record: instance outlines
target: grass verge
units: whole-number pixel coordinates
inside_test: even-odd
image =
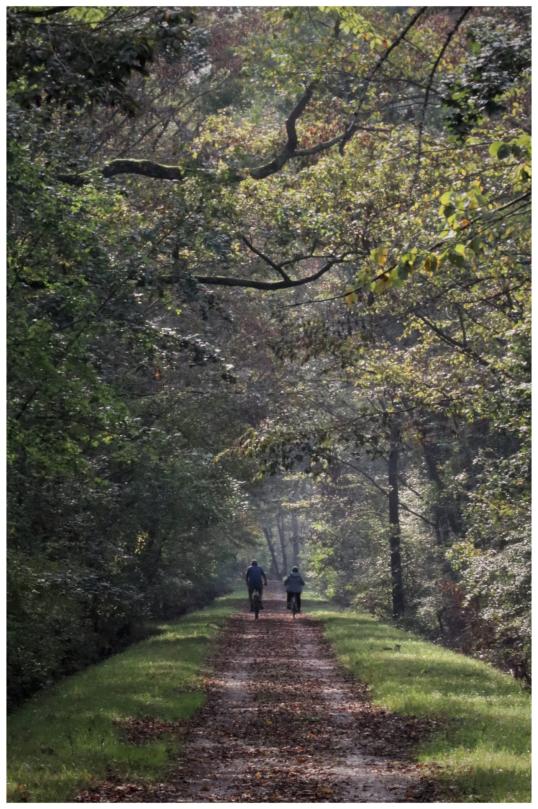
[[[439,731],[418,748],[418,761],[440,765],[439,779],[450,788],[451,799],[472,802],[530,802],[530,696],[513,679],[485,663],[425,641],[412,634],[381,623],[367,614],[351,611],[337,611],[326,603],[311,601],[305,604],[306,610],[324,623],[326,637],[331,643],[341,663],[358,678],[369,685],[374,703],[400,714],[443,719]]]
[[[239,602],[236,593],[219,599],[211,606],[187,615],[173,622],[159,624],[157,634],[100,663],[70,677],[36,695],[8,718],[8,802],[64,802],[72,800],[80,789],[111,776],[127,779],[156,778],[166,769],[172,754],[178,750],[179,742],[173,735],[160,737],[138,746],[123,740],[117,724],[133,718],[149,717],[173,722],[188,719],[204,702],[201,679],[201,669],[217,633],[227,617],[245,600]]]

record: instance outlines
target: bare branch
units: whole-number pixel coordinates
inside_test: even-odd
[[[296,130],[296,123],[297,121],[304,111],[313,94],[315,83],[311,83],[290,114],[286,122],[286,129],[288,137],[288,140],[285,148],[290,152],[294,152],[298,144],[298,140]]]
[[[420,170],[420,165],[422,157],[422,145],[426,114],[435,74],[440,63],[454,36],[465,19],[472,10],[472,8],[466,8],[457,20],[455,24],[448,34],[442,47],[439,52],[430,72],[426,88],[420,119],[418,132],[417,155],[417,163],[411,185],[412,188],[418,180]]]
[[[342,138],[342,134],[341,134],[327,141],[322,142],[312,147],[304,149],[296,149],[294,156],[298,157],[305,156],[309,156],[317,154],[330,148],[340,142]]]
[[[259,250],[243,235],[241,235],[241,239],[246,246],[254,253],[257,255],[270,266],[286,281],[290,281],[290,278],[284,270],[283,270],[281,265],[277,264]]]
[[[407,34],[415,25],[428,8],[422,6],[411,18],[407,24],[379,58],[373,68],[367,76],[365,81],[365,85],[359,98],[358,105],[352,120],[342,138],[340,146],[340,153],[342,154],[346,144],[353,136],[357,130],[358,120],[358,116],[363,105],[372,80],[378,71],[386,61],[392,52],[403,40]]]
[[[268,163],[250,170],[248,174],[255,179],[262,179],[275,173],[281,169],[295,154],[298,143],[296,128],[297,121],[304,111],[313,94],[315,83],[311,83],[306,89],[304,93],[299,100],[286,121],[287,141],[280,154]]]
[[[259,289],[262,290],[273,291],[295,287],[310,283],[319,279],[325,274],[335,265],[343,262],[345,257],[333,258],[328,261],[316,272],[308,276],[297,279],[290,279],[274,282],[223,276],[195,276],[195,280],[200,284]]]
[[[113,177],[120,174],[134,174],[159,179],[173,180],[175,181],[184,179],[185,175],[184,171],[177,166],[163,164],[148,160],[126,159],[115,159],[104,165],[102,169],[102,175],[107,178]],[[59,180],[70,185],[79,187],[87,184],[90,180],[90,175],[84,174],[66,174],[58,175]]]
[[[159,179],[176,180],[182,180],[184,177],[184,172],[177,166],[162,164],[147,160],[121,159],[115,159],[103,167],[103,176],[110,177],[125,173],[136,174]]]
[[[28,16],[39,18],[47,17],[70,10],[74,6],[55,6],[53,7],[28,7],[21,9],[17,9],[16,11],[19,15]]]

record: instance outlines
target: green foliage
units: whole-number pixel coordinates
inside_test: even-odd
[[[506,109],[502,96],[530,69],[530,22],[525,9],[519,9],[519,20],[504,21],[496,26],[491,19],[477,17],[467,33],[469,56],[459,73],[444,82],[447,90],[443,100],[446,110],[447,127],[462,139],[479,123],[482,116],[494,117]]]
[[[92,654],[110,652],[147,614],[168,615],[213,594],[243,559],[250,541],[258,550],[273,530],[273,565],[296,551],[330,593],[387,616],[390,586],[387,460],[391,451],[399,453],[399,522],[407,625],[528,677],[528,526],[530,179],[528,9],[472,9],[456,31],[449,9],[427,9],[400,39],[413,14],[398,8],[204,8],[195,13],[163,9],[74,9],[41,17],[10,9],[9,160],[9,503],[15,657],[30,661],[13,698],[84,661],[65,638],[45,649],[31,628],[23,590],[43,571],[37,594],[65,574],[65,606]],[[175,179],[158,180],[151,162],[181,169]],[[104,165],[135,165],[137,173],[103,177]],[[282,287],[267,293],[248,285],[271,281]],[[89,73],[87,41],[100,69]],[[56,629],[63,610],[54,606],[49,625]],[[390,432],[396,422],[400,437],[396,448]],[[257,166],[275,169],[255,180]]]
[[[148,616],[173,616],[222,592],[235,569],[235,555],[247,537],[243,525],[245,498],[240,485],[227,469],[212,460],[221,447],[219,440],[208,446],[202,423],[169,371],[179,352],[197,368],[216,367],[215,378],[233,378],[222,359],[202,339],[186,338],[162,322],[167,310],[155,320],[147,319],[140,281],[152,261],[150,240],[144,237],[143,219],[129,208],[123,195],[89,185],[74,189],[57,184],[54,164],[46,167],[44,158],[32,158],[29,142],[11,140],[9,158],[10,205],[9,316],[9,535],[10,551],[8,655],[10,705],[15,704],[40,687],[128,644]],[[172,384],[158,382],[164,372]]]
[[[124,110],[134,115],[137,104],[127,85],[133,73],[148,75],[147,66],[160,51],[170,56],[178,54],[186,39],[191,14],[163,9],[150,9],[143,15],[129,13],[128,9],[71,8],[50,19],[48,15],[38,16],[34,12],[13,8],[8,11],[9,88],[11,96],[23,107],[50,105],[61,105],[70,109],[98,104],[118,105]]]

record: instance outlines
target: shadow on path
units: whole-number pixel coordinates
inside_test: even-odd
[[[249,612],[232,616],[222,633],[206,679],[208,702],[188,726],[181,761],[170,773],[166,783],[129,785],[128,795],[121,784],[107,783],[82,793],[77,800],[96,802],[181,802],[186,801],[209,802],[376,802],[429,801],[437,799],[420,766],[412,761],[410,753],[414,744],[428,731],[428,723],[407,717],[399,717],[370,705],[366,688],[352,682],[340,669],[328,644],[323,640],[321,624],[301,614],[294,620],[281,599],[276,601],[274,591],[267,590],[264,609],[257,622]]]

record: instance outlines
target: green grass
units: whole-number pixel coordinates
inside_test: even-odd
[[[159,777],[169,764],[171,754],[178,750],[178,741],[171,736],[140,745],[129,744],[121,740],[115,721],[148,716],[170,721],[187,719],[203,704],[204,696],[201,686],[201,669],[216,635],[226,617],[238,607],[237,594],[218,599],[211,607],[187,615],[171,623],[159,624],[157,634],[104,661],[66,679],[51,688],[36,695],[8,718],[8,801],[63,802],[72,800],[81,788],[112,775],[128,779]]]
[[[343,665],[370,687],[374,702],[400,714],[443,719],[441,729],[419,748],[418,757],[421,761],[441,765],[440,778],[456,790],[456,797],[449,799],[471,802],[530,802],[530,696],[509,676],[482,662],[420,639],[411,633],[380,623],[367,614],[350,611],[338,611],[318,601],[305,603],[306,611],[323,621],[326,635]]]
[[[171,737],[138,746],[122,742],[114,721],[146,715],[170,721],[189,718],[203,703],[200,674],[212,642],[227,616],[245,601],[234,595],[219,599],[213,606],[160,626],[158,634],[41,692],[8,718],[8,801],[69,802],[80,789],[113,774],[126,779],[161,777],[179,743]],[[324,622],[326,635],[344,666],[369,685],[375,702],[401,714],[442,718],[441,730],[419,747],[418,760],[441,765],[441,778],[457,789],[457,799],[474,802],[530,802],[530,697],[510,677],[481,662],[447,650],[357,612],[335,610],[322,601],[305,601],[305,610]]]

